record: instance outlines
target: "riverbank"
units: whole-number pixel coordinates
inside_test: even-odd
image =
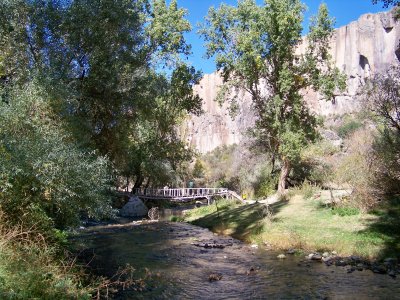
[[[139,221],[122,224],[96,226],[81,230],[73,242],[78,246],[82,246],[81,251],[85,258],[85,262],[96,275],[109,278],[117,273],[130,285],[116,290],[115,299],[284,299],[296,299],[300,297],[314,299],[346,299],[354,295],[361,299],[389,299],[400,293],[399,282],[386,276],[375,276],[372,272],[356,270],[349,276],[348,266],[331,266],[296,255],[287,255],[287,259],[278,259],[279,252],[266,250],[261,247],[256,248],[228,236],[214,234],[207,229],[182,222],[149,221]],[[119,272],[128,266],[131,272]]]
[[[356,210],[341,208],[333,209],[326,204],[319,194],[307,199],[300,194],[294,194],[286,201],[280,201],[267,207],[259,203],[241,205],[237,203],[233,204],[225,201],[220,202],[215,205],[197,208],[189,211],[185,214],[182,220],[211,230],[219,234],[228,235],[259,246],[277,250],[298,249],[309,252],[317,251],[319,252],[334,251],[343,256],[357,255],[369,259],[381,259],[399,256],[400,242],[398,230],[399,226],[399,212],[392,209],[383,208],[372,213],[364,214]]]

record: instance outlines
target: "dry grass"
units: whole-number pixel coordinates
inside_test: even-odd
[[[74,260],[70,260],[65,257],[58,259],[59,254],[55,248],[47,243],[42,235],[33,228],[26,229],[23,225],[9,227],[4,215],[0,212],[0,299],[91,299],[90,288],[84,288],[81,283],[81,275],[76,267]]]

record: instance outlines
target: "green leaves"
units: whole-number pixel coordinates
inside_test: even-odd
[[[302,38],[302,24],[305,7],[299,0],[268,0],[260,7],[254,0],[241,0],[236,7],[221,4],[219,9],[211,8],[204,24],[200,31],[206,42],[207,56],[216,58],[217,69],[222,73],[224,84],[219,91],[219,99],[229,99],[234,106],[238,97],[238,91],[246,91],[252,98],[257,115],[255,135],[273,156],[277,155],[289,166],[298,159],[301,148],[316,137],[316,120],[302,99],[301,90],[309,88],[322,92],[329,100],[333,99],[335,90],[344,86],[344,78],[337,69],[332,67],[329,54],[329,40],[332,34],[334,21],[330,19],[326,5],[321,5],[318,15],[312,19],[310,32],[305,42]],[[306,42],[308,46],[306,52],[300,52],[298,46]]]
[[[10,218],[15,221],[19,220],[32,225],[43,221],[39,214],[31,215],[35,211],[40,211],[48,217],[59,229],[71,225],[77,224],[81,213],[94,218],[110,216],[112,212],[110,204],[110,198],[107,194],[110,188],[111,179],[109,175],[108,160],[104,157],[80,150],[69,134],[62,129],[58,122],[58,118],[53,115],[44,95],[45,91],[33,83],[25,86],[23,90],[15,89],[10,96],[10,104],[0,104],[0,150],[5,155],[0,155],[0,176],[2,183],[0,193],[0,205]],[[39,219],[33,217],[37,215]]]
[[[158,65],[160,59],[169,65],[173,66],[180,61],[179,56],[181,54],[188,56],[191,52],[191,47],[185,42],[184,33],[191,31],[191,26],[189,21],[185,19],[187,11],[178,7],[176,0],[172,0],[168,7],[165,0],[153,0],[152,3],[153,9],[148,20],[149,25],[146,29],[146,33],[149,39],[151,48],[154,53],[153,61]]]

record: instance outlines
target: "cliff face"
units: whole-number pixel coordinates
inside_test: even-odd
[[[342,93],[336,95],[334,103],[323,100],[321,96],[313,91],[304,91],[304,98],[313,112],[322,115],[334,115],[348,113],[358,110],[360,106],[359,97],[360,88],[364,85],[366,79],[376,73],[383,73],[392,65],[400,63],[400,22],[395,22],[391,12],[382,12],[384,13],[362,15],[358,20],[336,30],[331,41],[331,54],[336,65],[347,77],[347,89]],[[202,153],[210,151],[221,145],[228,145],[239,142],[243,137],[247,128],[254,123],[254,116],[249,95],[242,93],[238,113],[234,120],[230,116],[227,102],[221,107],[215,100],[219,85],[221,85],[222,80],[216,72],[205,76],[195,90],[203,99],[204,114],[199,117],[194,117],[188,120],[185,137],[190,145]],[[298,49],[299,53],[304,52],[306,46],[304,42]]]

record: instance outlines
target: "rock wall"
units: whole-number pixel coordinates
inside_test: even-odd
[[[376,14],[364,14],[358,20],[336,30],[331,40],[331,54],[337,67],[347,76],[347,90],[335,96],[335,102],[327,102],[317,93],[313,91],[304,91],[304,97],[313,112],[322,115],[338,115],[357,111],[360,107],[359,97],[360,89],[365,83],[366,79],[376,73],[383,73],[392,65],[400,63],[400,49],[399,45],[400,35],[400,22],[395,21],[391,12],[383,12]],[[195,90],[203,99],[204,114],[199,117],[193,117],[187,121],[184,135],[188,143],[202,153],[210,151],[219,146],[237,143],[242,140],[247,128],[254,124],[254,115],[251,105],[251,98],[243,92],[240,98],[240,104],[237,115],[233,120],[230,116],[227,102],[221,106],[215,101],[219,85],[223,82],[217,73],[205,75]],[[298,49],[299,53],[304,52],[307,43],[303,43]]]

